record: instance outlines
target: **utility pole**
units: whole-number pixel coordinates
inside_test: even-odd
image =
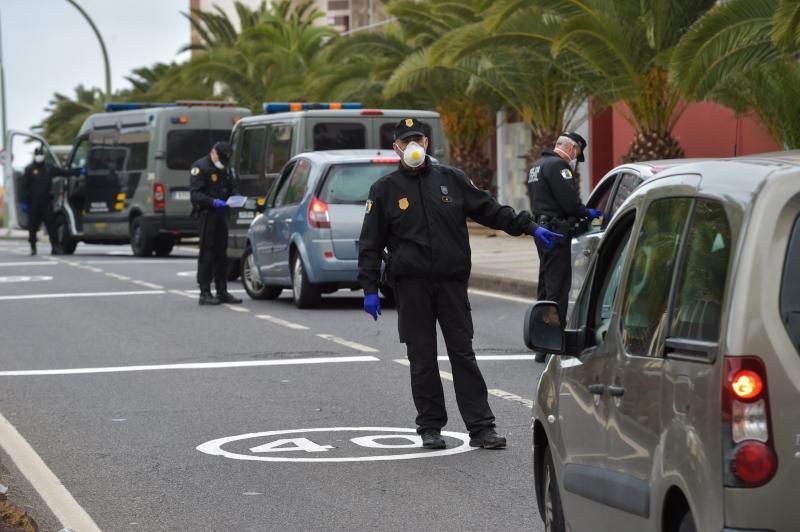
[[[66,0],[72,5],[82,14],[93,30],[97,37],[101,47],[105,66],[105,84],[106,88],[105,93],[105,101],[106,103],[110,102],[111,96],[111,80],[110,65],[106,47],[102,37],[97,27],[84,9],[74,0]]]
[[[3,149],[7,149],[7,130],[8,132],[7,123],[6,100],[5,78],[3,61],[2,38],[2,24],[0,20],[0,92],[2,93],[0,96],[0,111],[2,114],[2,141]]]

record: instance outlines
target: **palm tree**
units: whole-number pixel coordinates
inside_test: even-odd
[[[150,67],[142,67],[135,69],[125,79],[131,83],[132,88],[120,91],[115,95],[115,99],[121,99],[127,101],[158,102],[158,101],[169,102],[180,100],[205,100],[213,98],[213,82],[199,83],[188,78],[185,64],[169,63],[171,64],[157,63]]]
[[[45,111],[50,114],[42,121],[42,136],[51,144],[72,144],[86,118],[91,114],[102,111],[105,99],[103,92],[97,88],[86,88],[80,84],[75,90],[75,99],[56,92]]]
[[[762,0],[756,3],[745,0],[733,0],[711,10],[691,28],[675,51],[672,60],[672,75],[675,82],[692,98],[714,100],[741,113],[754,112],[767,128],[773,138],[788,148],[800,148],[800,123],[796,120],[800,113],[800,100],[795,96],[800,80],[800,65],[797,60],[797,54],[800,49],[800,0]]]

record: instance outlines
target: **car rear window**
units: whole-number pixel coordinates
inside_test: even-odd
[[[230,136],[230,130],[180,129],[167,132],[167,147],[166,160],[168,168],[174,170],[189,170],[193,162],[208,154],[214,144],[219,141],[228,141]]]
[[[797,274],[800,270],[800,216],[795,221],[788,247],[786,260],[783,273],[780,303],[781,313],[785,327],[799,355],[800,353],[800,281]]]
[[[313,129],[313,136],[314,150],[361,149],[366,148],[366,129],[364,125],[359,123],[317,123]]]
[[[393,164],[385,164],[366,163],[362,164],[347,164],[335,165],[330,168],[318,197],[327,204],[363,204],[368,198],[370,188],[380,178],[395,170],[397,166]]]

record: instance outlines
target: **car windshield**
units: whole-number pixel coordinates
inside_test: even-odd
[[[174,170],[189,170],[192,163],[209,153],[213,145],[219,141],[228,141],[230,136],[230,130],[180,129],[167,132],[167,149],[166,160],[168,168]]]
[[[341,164],[331,166],[320,193],[320,200],[330,204],[362,204],[367,200],[370,188],[381,177],[395,170],[397,166],[393,164],[361,163],[363,164]]]

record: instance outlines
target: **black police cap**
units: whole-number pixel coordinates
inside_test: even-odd
[[[213,149],[222,160],[227,160],[231,157],[232,151],[231,145],[227,142],[221,141],[214,144]]]
[[[394,140],[403,140],[410,137],[417,136],[427,136],[426,131],[428,129],[427,125],[415,118],[407,118],[400,121],[396,126],[394,132]]]
[[[44,150],[42,145],[40,145],[34,149],[34,155],[42,155],[44,154]]]
[[[587,142],[582,136],[577,133],[573,132],[565,132],[560,135],[569,138],[575,142],[580,148],[580,152],[577,158],[579,162],[585,161],[584,152],[587,146]]]

